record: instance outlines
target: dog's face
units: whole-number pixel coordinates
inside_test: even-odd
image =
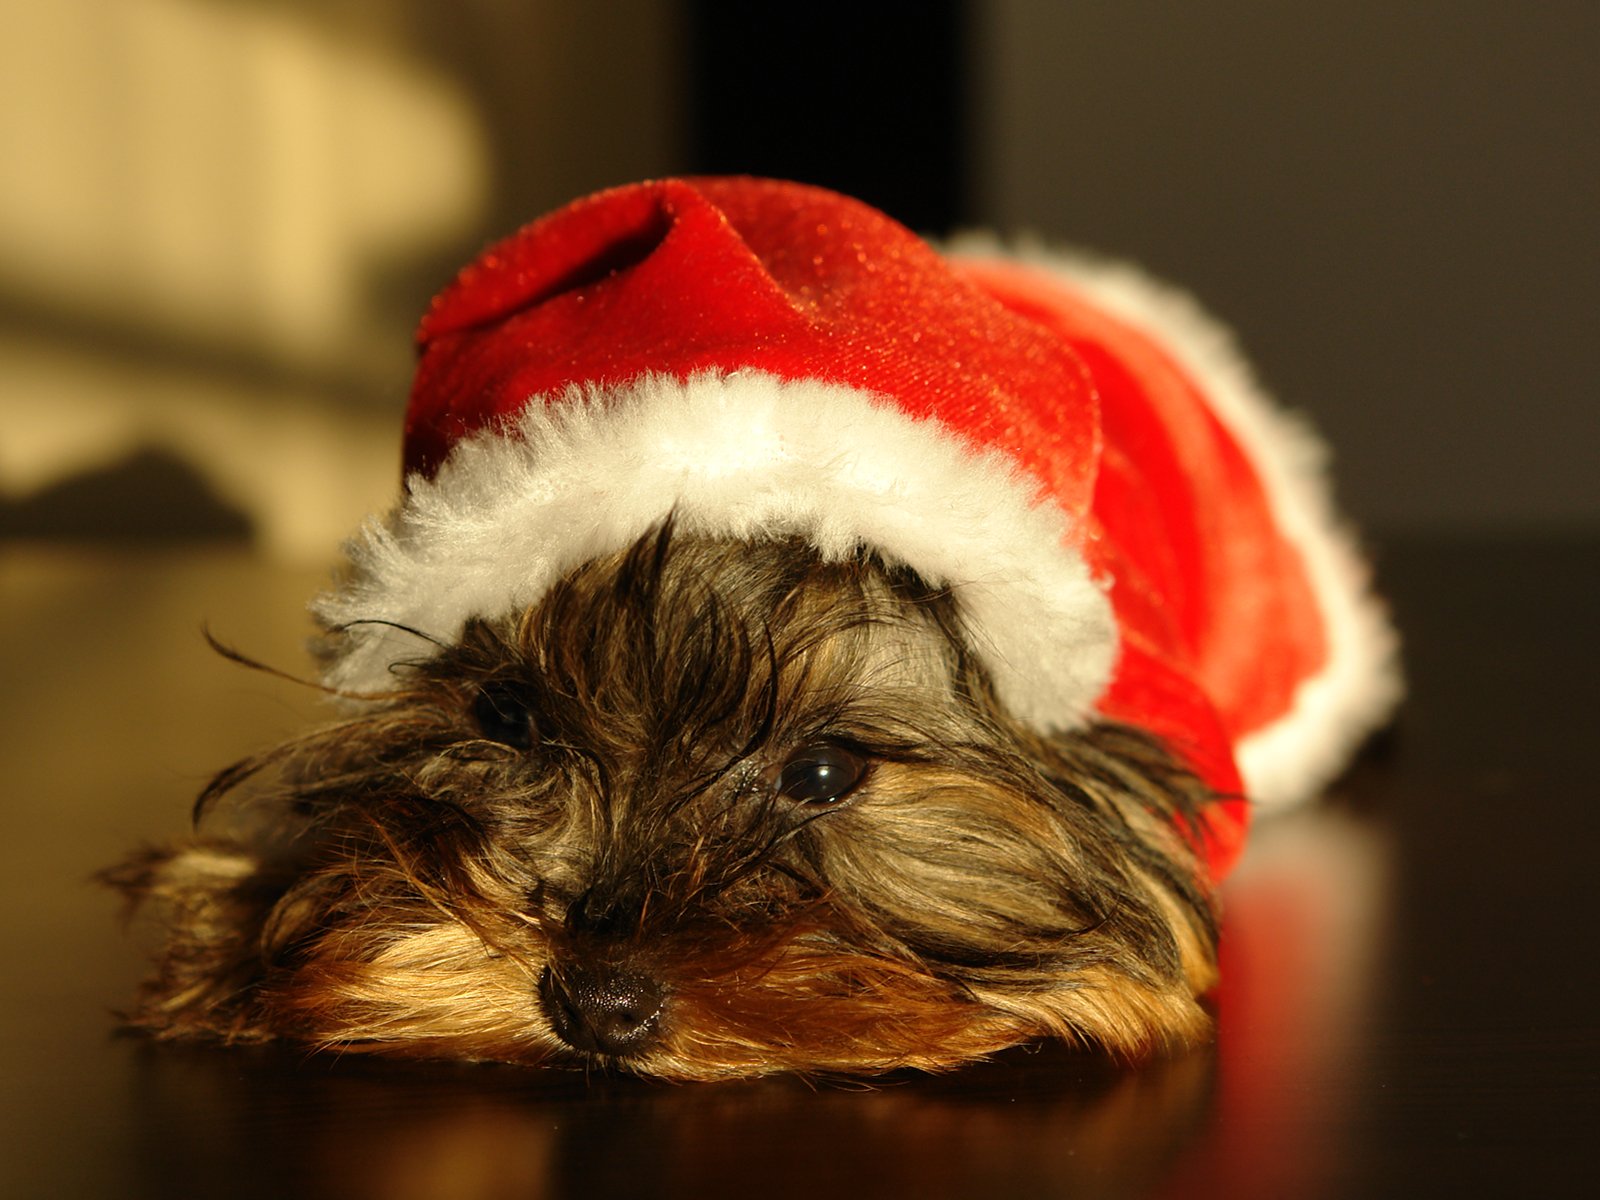
[[[1213,920],[1194,854],[1179,833],[1209,797],[1147,736],[1109,725],[1047,739],[1007,717],[968,648],[956,598],[870,559],[825,564],[798,542],[740,544],[675,535],[669,526],[623,553],[581,568],[525,613],[469,625],[454,645],[396,632],[395,690],[350,719],[230,768],[201,800],[207,818],[253,829],[141,854],[112,876],[167,923],[166,947],[133,1021],[164,1036],[279,1037],[344,1049],[552,1064],[596,1062],[667,1078],[698,1079],[784,1070],[854,1072],[947,1066],[1043,1035],[1076,1039],[1131,1056],[1202,1035],[1208,1022],[1194,998],[1213,980]]]

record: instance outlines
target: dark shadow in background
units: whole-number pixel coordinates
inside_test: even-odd
[[[829,187],[864,200],[919,232],[939,234],[971,220],[968,141],[970,24],[967,5],[950,0],[929,0],[916,6],[852,4],[773,5],[690,0],[685,3],[690,169],[698,173],[742,173],[787,178]]]
[[[254,535],[251,517],[223,498],[193,465],[168,451],[145,447],[111,464],[90,468],[21,498],[0,497],[0,540],[87,542],[135,542],[217,540],[247,542]]]

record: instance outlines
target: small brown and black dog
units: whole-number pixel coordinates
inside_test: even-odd
[[[867,558],[831,565],[792,540],[753,546],[675,536],[670,527],[572,574],[527,612],[470,624],[457,644],[420,647],[375,709],[238,764],[218,776],[199,801],[207,824],[236,804],[254,837],[212,838],[139,855],[113,874],[118,886],[161,911],[170,941],[131,1021],[161,1036],[301,1040],[328,1047],[538,1063],[604,1058],[643,1073],[686,1080],[791,1069],[848,1072],[951,1065],[1041,1035],[1087,1041],[1130,1055],[1202,1035],[1208,1021],[1195,999],[1214,979],[1215,918],[1194,858],[1172,823],[1208,802],[1204,789],[1147,736],[1108,724],[1046,738],[1010,719],[963,641],[950,594]]]
[[[528,227],[469,267],[426,318],[406,433],[407,489],[397,509],[350,544],[350,570],[317,607],[324,631],[322,687],[347,705],[348,718],[228,768],[201,795],[193,840],[136,854],[107,877],[164,930],[157,966],[129,1020],[151,1034],[522,1063],[599,1064],[670,1079],[949,1067],[1031,1039],[1056,1037],[1133,1058],[1205,1037],[1218,940],[1213,888],[1242,845],[1246,797],[1278,803],[1313,794],[1395,699],[1391,635],[1316,478],[1303,432],[1281,424],[1216,330],[1182,301],[1114,266],[945,257],[866,206],[809,187],[736,179],[659,181],[599,194]]]

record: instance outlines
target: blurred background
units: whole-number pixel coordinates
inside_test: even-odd
[[[0,536],[14,540],[232,539],[289,563],[329,562],[339,539],[394,497],[412,326],[433,292],[484,243],[582,192],[651,175],[741,170],[799,178],[855,193],[928,234],[984,225],[1100,247],[1182,283],[1237,329],[1273,391],[1319,423],[1335,448],[1344,502],[1374,535],[1591,532],[1600,527],[1594,319],[1600,311],[1599,5],[1580,0],[1513,6],[1474,2],[1340,3],[983,0],[789,6],[686,0],[57,0],[9,6],[0,79]]]

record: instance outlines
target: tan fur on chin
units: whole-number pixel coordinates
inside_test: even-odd
[[[1008,717],[970,651],[950,597],[870,558],[827,564],[794,541],[747,545],[676,536],[669,526],[626,552],[579,569],[530,611],[471,623],[453,645],[417,636],[395,669],[398,688],[348,720],[231,767],[201,799],[202,831],[188,844],[142,852],[107,874],[163,931],[156,967],[129,1022],[156,1035],[246,1042],[280,1038],[345,1051],[561,1065],[599,1064],[670,1079],[706,1079],[784,1071],[848,1074],[950,1067],[1032,1039],[1058,1037],[1132,1059],[1206,1038],[1210,1022],[1197,1000],[1214,983],[1215,917],[1194,853],[1178,833],[1211,798],[1152,738],[1110,725],[1047,739]],[[823,779],[851,782],[839,795],[814,795]]]

